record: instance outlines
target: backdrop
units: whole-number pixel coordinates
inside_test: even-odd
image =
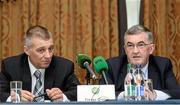
[[[0,46],[0,58],[1,60],[9,56],[16,55],[23,52],[23,36],[26,31],[28,27],[38,24],[47,27],[53,35],[55,44],[55,55],[62,56],[71,60],[75,63],[75,72],[79,78],[82,83],[86,83],[85,79],[86,71],[81,69],[80,69],[76,63],[76,53],[83,53],[87,54],[92,58],[98,55],[101,55],[107,58],[111,56],[116,56],[119,54],[118,43],[118,33],[117,4],[117,0],[1,0],[0,7],[0,41],[1,39]]]
[[[98,55],[101,55],[107,58],[120,55],[121,54],[119,45],[120,42],[119,31],[118,32],[120,22],[118,20],[118,5],[119,5],[118,0],[0,0],[0,60],[1,60],[7,57],[19,54],[23,52],[23,38],[24,34],[29,27],[35,25],[41,25],[46,27],[53,33],[53,37],[55,42],[55,55],[62,56],[71,60],[75,63],[75,72],[82,84],[85,84],[85,79],[86,71],[79,68],[76,62],[76,53],[86,53],[92,58]],[[156,55],[164,56],[168,57],[172,60],[174,68],[174,72],[180,84],[180,50],[179,46],[180,44],[178,40],[180,40],[180,0],[144,0],[143,7],[143,20],[144,25],[150,28],[153,32],[155,36],[156,49],[154,53]],[[121,18],[124,15],[119,15]]]

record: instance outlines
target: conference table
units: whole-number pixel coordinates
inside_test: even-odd
[[[155,101],[131,101],[117,100],[119,101],[115,100],[104,101],[98,102],[78,102],[74,101],[70,102],[56,102],[40,103],[7,103],[7,102],[5,103],[1,102],[0,105],[148,105],[146,104],[151,105],[176,105],[174,104],[180,105],[180,99],[176,100],[172,99],[171,100]]]

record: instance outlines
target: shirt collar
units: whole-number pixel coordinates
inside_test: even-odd
[[[28,61],[30,69],[31,75],[32,76],[33,76],[35,71],[38,70],[43,74],[44,74],[45,70],[46,69],[37,69],[31,62],[28,56]]]
[[[149,62],[141,69],[142,71],[145,75],[145,79],[148,79],[148,68]]]
[[[149,62],[142,68],[141,69],[141,70],[143,73],[145,77],[144,78],[144,79],[148,79],[148,68]],[[133,72],[134,74],[136,70],[135,68],[132,68]]]

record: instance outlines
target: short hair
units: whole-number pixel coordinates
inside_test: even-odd
[[[133,26],[126,31],[125,34],[124,38],[125,40],[125,36],[130,35],[134,35],[138,34],[142,32],[145,32],[148,38],[148,41],[152,43],[153,43],[154,40],[152,32],[146,27],[141,25],[135,25]]]
[[[39,37],[45,40],[48,39],[52,38],[52,34],[47,30],[48,29],[44,27],[39,25],[35,25],[37,26],[33,26],[29,28],[25,34],[24,39],[24,45],[30,47],[32,44],[31,40],[33,36],[34,37]]]

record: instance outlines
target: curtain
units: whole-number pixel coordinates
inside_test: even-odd
[[[111,57],[119,55],[118,38],[118,29],[117,6],[117,0],[0,0],[0,41],[1,39],[0,46],[0,60],[1,60],[7,57],[17,55],[23,52],[23,37],[26,31],[30,26],[37,25],[41,25],[48,28],[53,35],[55,46],[55,55],[62,56],[71,60],[75,63],[75,72],[79,79],[82,84],[85,84],[85,79],[86,71],[81,69],[76,62],[76,54],[83,53],[88,54],[92,58],[99,55],[104,56],[105,59]]]
[[[180,41],[180,11],[179,13],[180,7],[180,0],[144,0],[144,24],[152,30],[154,35],[155,35],[155,41],[156,47],[155,52],[154,54],[158,55],[165,56],[171,59],[173,66],[173,70],[176,77],[180,84],[180,46],[179,39]]]

